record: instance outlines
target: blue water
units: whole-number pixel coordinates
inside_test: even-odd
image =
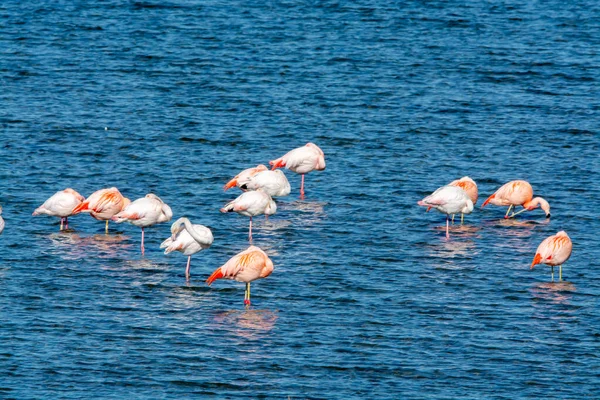
[[[364,0],[353,2],[77,1],[5,0],[0,3],[0,201],[7,226],[0,239],[0,398],[288,398],[569,399],[598,397],[600,386],[600,254],[598,238],[600,68],[600,8],[597,2],[443,1],[389,3]],[[218,209],[238,192],[222,192],[222,185],[243,168],[266,162],[312,140],[326,152],[327,170],[306,175],[306,199],[298,199],[300,177],[287,171],[293,190],[270,220],[256,219],[253,242],[267,251],[276,265],[272,276],[253,283],[253,306],[244,311],[242,283],[217,280],[210,289],[203,282],[213,270],[247,246],[247,217],[220,214]],[[70,219],[71,232],[59,233],[58,220],[30,213],[55,191],[71,186],[86,196],[98,189],[115,185],[132,200],[154,191],[171,206],[174,214],[211,227],[216,241],[210,249],[192,257],[191,283],[184,282],[185,256],[163,254],[157,247],[169,234],[169,223],[146,230],[146,256],[139,254],[140,230],[130,225],[112,225],[108,237],[102,224],[83,214]],[[480,200],[464,225],[453,224],[450,241],[444,238],[445,216],[416,206],[416,202],[439,187],[466,174],[479,184]],[[503,208],[479,205],[505,181],[525,178],[552,206],[552,219],[546,220],[539,209],[505,222]],[[549,267],[528,268],[539,242],[563,228],[571,236],[575,250],[562,270],[567,283],[551,285]]]

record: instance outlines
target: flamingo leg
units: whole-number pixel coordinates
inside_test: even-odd
[[[249,232],[249,240],[251,243],[252,239],[252,217],[250,217]]]
[[[464,222],[464,213],[461,213],[461,226]]]
[[[144,229],[142,226],[141,230],[142,229],[141,246],[141,252],[143,256],[144,254]]]
[[[513,205],[510,205],[504,218],[506,219],[509,218],[508,215],[513,207]]]
[[[249,305],[250,307],[250,282],[247,282],[246,284],[245,295],[244,303],[248,309]]]
[[[305,193],[304,190],[304,182],[305,174],[302,174],[301,185],[301,193],[300,191],[301,198],[304,198]]]
[[[64,218],[61,217],[60,224],[60,229],[62,232],[63,228],[63,224]]]
[[[108,220],[106,220],[105,229],[105,233],[108,234]]]
[[[191,258],[191,254],[188,258],[187,264],[185,272],[186,280],[188,280],[189,282],[190,272],[190,268]]]
[[[559,268],[559,281],[562,281],[562,265],[560,265]]]
[[[452,214],[452,224],[454,224],[454,222],[455,214]]]
[[[554,282],[554,266],[551,266],[551,272],[552,282]]]
[[[511,218],[526,211],[528,211],[528,209],[527,208],[523,208],[523,209],[515,213],[514,211],[513,214],[512,213]]]
[[[68,217],[65,217],[65,229],[68,230]]]
[[[450,239],[449,238],[449,216],[447,216],[446,232],[446,238]]]

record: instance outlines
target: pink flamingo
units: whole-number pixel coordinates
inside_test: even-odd
[[[265,170],[267,171],[262,171],[249,178],[245,183],[239,187],[243,190],[256,190],[261,189],[272,197],[281,197],[289,195],[291,188],[289,182],[284,173],[280,170]]]
[[[268,215],[266,216],[275,214],[277,207],[271,196],[261,189],[258,190],[245,192],[234,200],[228,203],[222,208],[219,210],[223,213],[232,212],[232,211],[245,216],[250,217],[249,232],[249,240],[252,241],[252,217],[263,214]]]
[[[572,251],[572,242],[571,240],[565,231],[561,231],[556,234],[545,239],[538,247],[532,263],[530,269],[533,269],[535,265],[543,263],[552,267],[552,281],[554,281],[554,266],[559,266],[559,281],[562,281],[562,264],[569,259]]]
[[[474,206],[476,204],[478,197],[478,188],[475,182],[469,177],[465,176],[457,180],[452,181],[449,185],[459,187],[463,189],[467,194],[471,200]],[[461,225],[464,221],[464,214],[461,213]],[[452,215],[452,222],[454,222],[454,215]]]
[[[439,211],[447,215],[446,232],[446,237],[449,238],[449,215],[459,213],[468,214],[473,211],[473,203],[465,191],[459,187],[447,185],[437,189],[437,190],[417,203],[418,205],[430,208],[434,208]]]
[[[35,216],[43,214],[60,217],[60,230],[63,230],[63,224],[67,225],[64,229],[68,229],[68,217],[72,215],[75,208],[81,204],[84,200],[84,197],[74,190],[70,188],[65,189],[65,190],[57,192],[49,198],[39,207],[34,211],[32,215]]]
[[[188,218],[182,217],[172,224],[171,229],[172,236],[161,243],[160,248],[166,248],[165,254],[169,254],[173,251],[179,251],[188,257],[185,274],[188,281],[190,274],[190,270],[191,256],[205,249],[208,249],[212,244],[214,239],[211,230],[205,226],[198,224],[191,224]]]
[[[115,215],[123,210],[130,204],[130,200],[122,195],[116,187],[111,187],[113,188],[102,189],[95,192],[80,204],[72,210],[72,216],[82,212],[90,213],[93,218],[106,221],[105,232],[108,233],[108,221]]]
[[[550,206],[548,202],[541,197],[533,198],[533,191],[532,187],[527,181],[521,180],[514,180],[503,185],[482,204],[482,208],[486,206],[489,203],[500,206],[509,206],[506,214],[504,218],[511,218],[525,211],[532,210],[538,207],[542,208],[546,214],[546,218],[550,218]],[[508,215],[512,208],[517,206],[521,204],[524,208],[520,211],[512,214],[510,217]]]
[[[154,194],[150,193],[143,198],[138,199],[131,203],[122,211],[110,218],[117,223],[128,222],[136,226],[141,227],[142,232],[141,241],[141,253],[144,254],[144,228],[160,223],[170,221],[173,215],[171,208],[158,197]]]
[[[244,191],[246,190],[242,187],[248,180],[250,178],[260,172],[268,170],[266,166],[262,164],[260,164],[255,167],[246,169],[239,173],[226,184],[224,186],[224,192],[233,187],[240,187]]]
[[[250,282],[260,278],[265,278],[271,274],[274,268],[273,263],[265,252],[261,249],[255,246],[250,246],[248,249],[235,255],[222,266],[216,269],[206,282],[210,286],[215,280],[223,278],[235,280],[239,282],[245,282],[246,286],[244,304],[250,306]]]
[[[273,170],[277,168],[284,167],[294,172],[302,175],[301,192],[301,197],[304,197],[304,176],[305,174],[314,170],[324,170],[326,167],[325,159],[323,151],[316,145],[310,142],[303,146],[290,151],[283,156],[269,162]]]

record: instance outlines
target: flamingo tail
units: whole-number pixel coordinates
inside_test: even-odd
[[[223,278],[223,274],[221,270],[221,267],[218,268],[218,269],[214,271],[210,277],[206,280],[207,285],[209,285],[210,286],[215,280]]]

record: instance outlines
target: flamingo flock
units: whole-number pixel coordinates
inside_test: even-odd
[[[300,192],[300,198],[304,198],[305,174],[314,171],[323,171],[326,166],[324,153],[316,144],[309,143],[269,162],[271,170],[262,164],[243,170],[223,186],[225,191],[237,186],[243,193],[219,209],[223,213],[234,212],[249,218],[248,240],[252,242],[252,218],[261,215],[270,216],[278,211],[274,198],[290,195],[291,187],[285,175],[279,168],[286,168],[302,176]],[[71,187],[57,192],[34,211],[33,215],[47,215],[60,218],[60,231],[68,230],[68,218],[83,213],[88,213],[96,220],[105,221],[105,231],[108,235],[109,220],[118,223],[127,222],[142,229],[140,249],[144,255],[144,228],[170,221],[174,215],[172,209],[157,194],[151,193],[132,202],[115,187],[97,190],[86,199]],[[427,211],[433,208],[446,215],[445,238],[450,239],[450,217],[461,213],[461,224],[464,223],[464,215],[472,213],[478,198],[478,187],[474,180],[466,176],[439,188],[418,202],[420,206],[427,207]],[[250,306],[250,282],[267,277],[273,272],[274,266],[267,253],[258,247],[250,245],[247,249],[233,256],[209,276],[206,282],[209,286],[217,279],[229,279],[246,283],[244,305]],[[171,236],[161,243],[160,247],[167,254],[177,251],[188,257],[185,272],[186,281],[190,279],[191,256],[211,247],[214,240],[212,231],[204,225],[194,224],[186,217],[180,217],[170,226]],[[551,217],[549,203],[541,197],[533,197],[533,187],[525,180],[514,180],[503,185],[482,204],[482,209],[488,204],[509,207],[504,218],[512,218],[526,211],[532,211],[539,207],[544,211],[547,218]],[[554,267],[559,266],[559,280],[562,281],[562,264],[568,260],[572,251],[572,242],[566,232],[561,231],[543,240],[536,251],[531,268],[538,264],[545,264],[552,267],[552,281],[554,281]],[[4,229],[4,221],[0,215],[0,234]],[[515,211],[518,206],[524,207],[519,211]]]

